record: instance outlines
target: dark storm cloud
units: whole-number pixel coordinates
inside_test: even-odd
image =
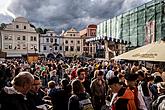
[[[22,16],[27,17],[29,21],[33,22],[36,26],[40,26],[44,27],[53,28],[57,31],[68,28],[73,27],[77,28],[78,30],[83,28],[85,26],[90,23],[98,23],[104,20],[119,14],[124,11],[131,9],[145,2],[147,2],[147,0],[13,0],[9,8],[16,16]]]

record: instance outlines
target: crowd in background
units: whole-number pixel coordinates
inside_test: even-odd
[[[159,67],[159,65],[155,65],[152,69],[146,67],[142,64],[137,63],[139,62],[129,63],[125,62],[103,61],[95,61],[97,60],[86,61],[72,60],[72,61],[42,60],[30,64],[22,59],[16,59],[12,60],[8,60],[1,62],[0,67],[0,110],[62,110],[164,110],[165,108],[164,103],[165,105],[165,69]]]

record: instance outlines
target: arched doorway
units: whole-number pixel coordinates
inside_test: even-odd
[[[50,53],[47,55],[48,60],[49,59],[55,59],[55,58],[54,54]]]
[[[57,58],[62,58],[63,57],[62,54],[59,53],[56,57]]]

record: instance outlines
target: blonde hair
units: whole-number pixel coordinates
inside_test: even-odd
[[[99,73],[99,70],[95,70],[94,73],[94,78],[98,78],[97,77]]]

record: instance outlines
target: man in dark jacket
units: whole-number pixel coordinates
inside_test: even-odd
[[[0,94],[0,110],[31,110],[29,109],[28,108],[28,104],[26,96],[27,93],[30,89],[33,83],[34,77],[30,74],[32,73],[26,72],[22,72],[20,73],[15,77],[14,78],[12,81],[12,87],[4,87],[2,90]]]
[[[41,82],[38,76],[34,76],[34,82],[31,89],[30,90],[27,94],[27,97],[29,105],[29,109],[32,110],[36,110],[37,108],[37,106],[44,104],[44,101],[42,99],[45,95],[43,91],[40,89],[41,85]]]

